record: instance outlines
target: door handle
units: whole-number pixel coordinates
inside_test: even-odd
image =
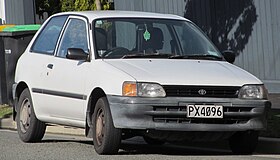
[[[52,69],[53,69],[53,64],[49,64],[48,63],[47,68]]]

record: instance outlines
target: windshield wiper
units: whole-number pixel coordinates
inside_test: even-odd
[[[137,53],[133,54],[128,54],[123,56],[122,58],[126,59],[131,58],[161,58],[178,59],[200,59],[223,60],[223,58],[219,56],[207,54],[197,54],[183,55],[179,55],[165,54],[161,53],[147,54],[140,53]]]
[[[168,58],[172,55],[170,54],[162,54],[158,53],[150,54],[137,53],[135,54],[128,54],[123,56],[122,58],[126,59],[129,58]]]
[[[171,59],[212,59],[223,60],[223,58],[219,56],[208,54],[192,54],[188,55],[178,55],[168,57]]]

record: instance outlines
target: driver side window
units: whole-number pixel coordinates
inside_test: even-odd
[[[89,49],[88,44],[88,40],[87,35],[86,24],[83,20],[77,19],[70,19],[68,23],[61,39],[60,45],[58,49],[57,56],[65,58],[67,53],[68,48],[78,48],[83,49],[87,54]]]
[[[31,51],[34,52],[42,54],[51,55],[55,54],[54,53],[55,47],[61,31],[64,24],[67,18],[67,16],[60,16],[52,18],[44,28],[40,34],[35,41],[32,47]]]

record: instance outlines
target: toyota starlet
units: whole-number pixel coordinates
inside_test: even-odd
[[[266,115],[271,105],[267,98],[267,91],[263,83],[253,75],[232,64],[235,59],[235,54],[230,51],[220,52],[194,23],[182,17],[174,15],[140,12],[116,11],[89,11],[85,12],[71,12],[59,13],[49,17],[34,37],[18,61],[13,89],[14,105],[14,114],[20,139],[25,142],[39,142],[45,134],[46,125],[57,124],[84,128],[86,137],[93,137],[94,148],[98,154],[114,154],[118,152],[122,140],[141,135],[148,144],[160,145],[169,142],[207,141],[228,140],[230,147],[234,153],[249,154],[255,150],[257,144],[259,131],[266,129]]]

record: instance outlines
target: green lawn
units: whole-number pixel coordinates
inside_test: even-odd
[[[4,118],[9,116],[12,115],[12,107],[10,107],[6,105],[0,105],[0,118]]]

